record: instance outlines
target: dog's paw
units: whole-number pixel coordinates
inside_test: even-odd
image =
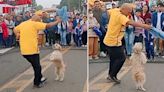
[[[144,88],[139,89],[143,91],[146,92],[146,89]]]
[[[136,90],[139,90],[140,89],[137,85],[136,88]]]
[[[59,80],[61,83],[64,79],[65,78],[60,78]]]
[[[59,77],[56,77],[55,80],[58,81],[59,79]]]

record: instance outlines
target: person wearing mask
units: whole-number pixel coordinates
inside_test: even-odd
[[[87,47],[87,16],[83,16],[83,19],[80,23],[81,26],[82,24],[82,39],[83,47]]]
[[[55,44],[55,31],[56,33],[55,27],[58,25],[56,25],[52,27],[47,29],[48,33],[48,38],[49,46],[53,46],[51,45]],[[50,15],[50,17],[48,21],[50,23],[55,21],[55,17],[52,15]]]
[[[89,30],[88,30],[89,44],[89,57],[90,61],[92,59],[99,59],[98,54],[98,35],[94,32],[93,28],[95,27],[99,28],[100,26],[98,22],[94,16],[93,18],[93,13],[90,9],[89,11],[89,12],[88,16],[89,14],[88,22]]]
[[[109,10],[108,13],[110,17],[109,23],[108,25],[108,29],[104,39],[104,42],[107,46],[107,50],[109,55],[110,61],[109,66],[109,70],[107,79],[118,84],[121,82],[117,77],[117,75],[125,61],[126,58],[125,55],[124,49],[123,49],[121,40],[123,39],[125,31],[124,31],[126,26],[131,25],[137,27],[141,27],[146,29],[150,29],[153,28],[149,25],[144,24],[137,22],[135,22],[126,17],[130,15],[133,9],[133,7],[132,5],[128,3],[124,3],[120,8],[117,8]]]
[[[47,79],[43,77],[41,71],[40,59],[39,55],[38,38],[38,31],[42,31],[47,28],[49,28],[53,26],[58,24],[61,20],[60,18],[56,18],[58,19],[54,22],[48,23],[42,23],[41,20],[41,16],[37,15],[33,15],[31,19],[27,21],[23,22],[19,25],[14,28],[14,33],[16,34],[16,38],[19,39],[21,55],[30,63],[31,63],[32,66],[34,71],[34,87],[39,88],[43,87],[43,84],[46,80]]]
[[[159,30],[164,31],[164,4],[163,3],[159,3],[158,6],[158,11],[153,13],[152,16],[152,25],[158,29]],[[162,55],[163,51],[164,53],[164,48],[163,43],[164,45],[164,40],[157,38],[156,40],[155,38],[156,44],[156,49],[157,53],[155,54],[159,55]]]

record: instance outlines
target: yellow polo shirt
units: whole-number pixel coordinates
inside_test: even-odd
[[[41,22],[37,22],[29,20],[27,21],[26,21],[15,27],[15,31],[16,30],[20,32],[20,41],[19,39],[20,43],[20,50],[22,55],[29,55],[38,54],[39,52],[38,41],[37,37],[38,39],[38,31],[40,30],[44,30],[46,28],[46,24]]]
[[[121,41],[124,35],[125,28],[126,24],[129,20],[128,17],[124,16],[126,15],[121,14],[120,9],[116,8],[117,9],[112,9],[108,11],[110,16],[110,20],[108,25],[108,29],[106,35],[104,39],[104,44],[106,44],[108,46],[121,46],[122,44],[122,42]]]

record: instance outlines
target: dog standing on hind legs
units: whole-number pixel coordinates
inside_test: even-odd
[[[135,82],[136,86],[136,89],[144,91],[146,91],[146,90],[143,86],[146,81],[146,76],[144,70],[144,64],[146,64],[147,60],[146,56],[142,51],[142,47],[143,49],[142,44],[143,43],[135,43],[134,47],[133,48],[133,52],[131,57],[130,58],[131,63],[132,67],[132,71],[131,69],[132,73],[132,77]]]
[[[64,80],[65,66],[62,53],[61,50],[62,52],[62,47],[58,44],[57,43],[53,45],[52,48],[55,49],[50,56],[50,61],[52,61],[54,63],[55,67],[55,71],[56,79],[54,80],[63,81]]]

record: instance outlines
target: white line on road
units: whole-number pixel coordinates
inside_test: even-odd
[[[12,48],[8,48],[2,49],[0,50],[0,54],[3,54],[10,50],[14,48],[15,47],[10,47]]]
[[[29,72],[29,69],[30,69],[31,71],[32,69],[30,68],[32,68],[31,66],[27,71],[26,69],[26,71],[22,73],[18,76],[12,80],[5,84],[0,88],[0,92],[7,88],[9,88],[9,87],[13,85],[11,84],[13,84],[19,80],[22,76],[28,74]],[[33,77],[29,80],[28,80],[26,84],[20,85],[22,86],[18,89],[17,90],[16,92],[22,92],[31,82],[32,84],[33,78]],[[42,70],[42,72],[46,71],[53,63],[51,62],[47,62],[49,63],[45,62],[42,62],[41,65],[45,64],[46,63],[46,67]],[[69,52],[67,51],[70,49],[72,48],[70,47],[63,51],[63,53]],[[40,60],[42,61],[46,59],[44,58],[48,58],[49,55],[48,55],[42,59]]]
[[[96,77],[92,80],[91,79],[89,86],[90,84],[89,89],[90,90],[101,90],[98,92],[105,92],[109,91],[109,89],[116,83],[111,82],[113,83],[98,83],[98,81],[103,80],[105,80],[103,79],[107,76],[108,70],[108,69],[102,72]],[[128,73],[128,72],[131,68],[131,66],[126,66],[128,67],[124,67],[120,70],[123,71],[118,74],[118,78],[121,79],[124,75]]]

